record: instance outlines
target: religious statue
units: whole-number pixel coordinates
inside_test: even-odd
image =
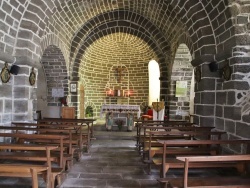
[[[118,66],[115,70],[116,70],[117,76],[117,81],[119,84],[122,80],[122,75],[123,71],[127,70],[125,69],[127,68],[122,68],[122,66]]]
[[[112,129],[113,123],[113,114],[114,113],[110,112],[108,114],[107,112],[106,119],[106,127],[108,131]]]
[[[132,113],[128,113],[127,116],[127,129],[128,131],[132,131],[134,122],[134,115]]]

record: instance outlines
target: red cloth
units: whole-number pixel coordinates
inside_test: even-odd
[[[148,109],[147,114],[147,115],[152,116],[153,116],[153,110],[152,109]]]

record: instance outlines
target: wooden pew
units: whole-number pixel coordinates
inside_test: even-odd
[[[207,147],[216,146],[217,153],[215,154],[221,154],[220,148],[221,150],[222,146],[222,145],[241,144],[246,144],[247,146],[247,151],[249,151],[249,148],[250,140],[240,139],[242,140],[160,140],[157,142],[161,143],[163,148],[163,152],[162,159],[153,159],[153,163],[158,166],[161,166],[161,177],[165,178],[166,172],[171,168],[184,168],[184,166],[183,162],[178,160],[175,158],[171,158],[167,157],[172,153],[169,152],[173,149],[171,148],[174,147],[178,150],[178,153],[174,155],[186,155],[186,153],[181,151],[185,151],[188,147]],[[190,165],[189,168],[193,168],[216,167],[226,167],[226,164],[217,164],[217,166],[214,166],[210,164],[206,163],[202,163],[202,166],[199,164],[192,163],[193,166]],[[230,168],[233,165],[229,165]],[[238,167],[239,171],[241,167]],[[222,165],[223,166],[218,166],[218,165]]]
[[[192,123],[191,123],[183,121],[154,121],[152,122],[149,121],[145,122],[138,122],[136,125],[137,129],[136,142],[136,146],[139,147],[140,147],[140,141],[143,134],[145,137],[145,132],[147,128],[149,128],[152,130],[157,129],[162,129],[162,127],[191,127],[196,126]],[[146,129],[144,128],[147,127]],[[149,127],[153,127],[151,128]],[[166,128],[165,130],[167,130]]]
[[[136,133],[137,143],[136,142],[137,146],[139,144],[138,141],[139,137],[140,139],[141,131],[142,127],[149,126],[158,126],[156,127],[160,126],[167,127],[173,126],[178,127],[185,127],[194,126],[194,123],[190,123],[186,121],[157,121],[159,120],[155,121],[153,120],[143,121],[137,120],[135,124],[137,134]]]
[[[205,136],[205,138],[210,140],[212,135],[218,137],[215,139],[219,140],[221,139],[221,135],[226,133],[227,132],[217,131],[206,132],[202,131],[201,132],[197,131],[178,131],[174,130],[176,131],[149,131],[149,141],[144,143],[144,154],[146,153],[148,157],[146,161],[144,157],[144,162],[148,164],[149,175],[151,172],[151,165],[153,162],[152,158],[156,155],[163,154],[163,149],[162,144],[157,141],[157,140],[161,139],[168,140],[174,140],[178,141],[182,139],[183,140],[188,140],[195,139],[196,136]],[[196,154],[215,154],[218,152],[215,150],[210,149],[212,148],[199,148],[195,147],[197,148],[190,148],[182,149],[180,150],[175,148],[171,149],[168,149],[168,154],[172,155],[176,155],[180,153],[181,154],[193,155]]]
[[[86,146],[87,152],[89,148],[89,142],[90,144],[89,138],[82,133],[81,129],[81,125],[67,124],[60,124],[60,126],[57,124],[42,124],[19,122],[12,122],[12,125],[19,127],[25,127],[29,126],[30,127],[48,128],[52,128],[60,130],[65,129],[72,129],[72,143],[77,141],[78,143],[78,148],[79,146],[78,153],[79,151],[78,159],[80,159],[82,153],[81,153],[84,148],[82,147]]]
[[[58,176],[62,171],[62,169],[52,167],[51,163],[54,159],[51,155],[52,150],[59,148],[57,146],[35,145],[20,144],[0,143],[0,159],[10,160],[13,162],[10,164],[0,164],[0,176],[21,177],[32,177],[32,186],[38,188],[38,179],[37,175],[40,174],[46,177],[46,183],[48,188],[53,188],[56,176]],[[20,161],[39,162],[44,161],[46,165],[42,164],[41,165],[29,164],[15,164],[15,161]],[[41,157],[41,150],[45,155]],[[15,152],[17,151],[26,151],[24,152]],[[33,153],[31,156],[31,151]],[[12,151],[5,151],[10,150]]]
[[[14,138],[18,139],[19,143],[22,143],[23,141],[24,140],[26,141],[39,142],[42,140],[44,140],[44,145],[46,145],[45,143],[52,143],[56,140],[59,141],[59,150],[60,148],[59,163],[59,164],[62,169],[64,164],[63,161],[63,154],[64,146],[63,148],[64,139],[66,139],[70,136],[64,135],[51,135],[33,134],[9,133],[0,133],[0,137],[7,137]],[[22,141],[20,141],[21,139]]]
[[[178,130],[179,131],[186,131],[203,132],[211,132],[212,129],[214,129],[214,127],[199,127],[195,126],[191,127],[176,127],[173,126],[169,127],[157,127],[157,130],[163,130],[163,132],[166,131]],[[139,152],[143,151],[144,143],[144,142],[149,141],[149,139],[150,135],[146,133],[148,132],[147,131],[155,130],[155,127],[153,126],[144,126],[140,128],[143,129],[143,133],[139,138],[139,147],[138,145]]]
[[[65,151],[67,152],[63,155],[66,157],[67,155],[68,160],[73,160],[74,152],[76,155],[78,160],[81,155],[81,152],[79,146],[79,138],[73,138],[72,134],[73,135],[75,131],[74,129],[64,129],[54,128],[54,126],[48,126],[48,124],[27,124],[27,126],[18,126],[18,124],[14,125],[16,126],[0,126],[0,130],[10,130],[14,133],[25,133],[28,131],[32,131],[33,133],[42,134],[47,134],[54,135],[52,134],[59,135],[68,135],[69,137],[69,139],[64,139]],[[72,159],[69,158],[71,157]]]
[[[0,176],[11,177],[32,177],[32,188],[38,188],[38,175],[48,174],[48,167],[44,165],[38,165],[20,164],[0,164]],[[47,185],[47,188],[49,188],[49,185]]]
[[[38,120],[38,123],[42,123],[55,124],[60,124],[64,123],[71,124],[77,124],[82,126],[83,128],[86,124],[87,126],[88,133],[90,133],[90,139],[94,139],[94,133],[93,129],[94,121],[96,121],[96,119],[71,119],[55,118],[42,118],[44,119]]]
[[[243,188],[250,187],[250,178],[240,176],[214,177],[195,177],[189,178],[188,175],[189,168],[191,163],[213,164],[217,165],[218,164],[232,164],[232,166],[245,165],[246,165],[246,162],[250,163],[250,155],[225,155],[221,156],[195,156],[177,157],[177,160],[183,161],[184,165],[184,178],[179,179],[181,178],[170,179],[167,183],[169,183],[171,187],[180,188],[196,188],[200,187],[207,188],[225,188],[223,187],[232,188]],[[204,165],[204,168],[207,168],[208,165]],[[246,173],[245,171],[244,174]]]

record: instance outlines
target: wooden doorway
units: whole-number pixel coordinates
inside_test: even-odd
[[[84,103],[84,88],[82,84],[80,84],[80,88],[79,93],[80,91],[80,95],[79,98],[80,96],[79,103],[80,101],[79,107],[80,115],[79,113],[79,118],[85,118],[85,114]]]

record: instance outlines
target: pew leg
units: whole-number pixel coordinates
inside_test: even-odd
[[[247,170],[245,169],[247,169],[246,164],[245,162],[241,162],[237,164],[237,168],[236,166],[238,172],[243,175],[246,174]]]
[[[30,171],[31,171],[32,181],[32,188],[38,188],[38,175],[36,170],[31,168]]]

